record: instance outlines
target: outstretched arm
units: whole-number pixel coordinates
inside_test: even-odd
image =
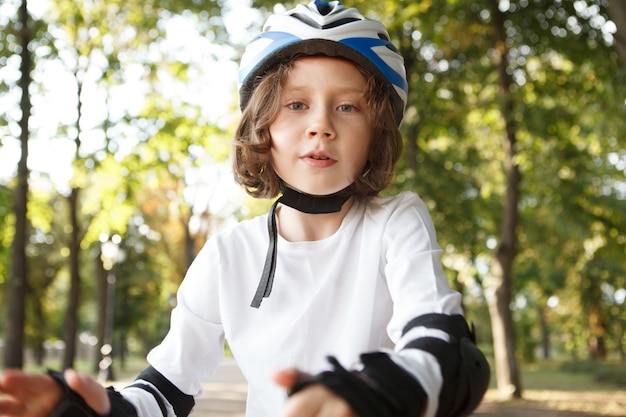
[[[340,416],[357,415],[361,417],[419,417],[423,416],[450,417],[469,416],[479,404],[488,386],[490,374],[489,366],[484,356],[475,345],[474,333],[461,315],[428,314],[415,318],[406,326],[397,352],[374,352],[361,355],[361,365],[355,369],[347,370],[333,357],[328,358],[334,369],[312,376],[306,376],[293,371],[283,371],[276,380],[291,390],[291,396],[287,404],[287,411],[297,406],[298,413],[285,413],[284,417],[325,415]],[[441,385],[433,384],[421,376],[435,373],[440,377]],[[335,403],[332,413],[322,414],[321,407],[328,407]],[[348,405],[354,414],[345,413],[341,405]],[[319,401],[329,401],[325,406]]]
[[[7,370],[0,373],[0,415],[10,417],[16,416],[25,417],[48,417],[62,401],[65,393],[61,387],[51,376],[44,374],[26,373],[20,370]],[[78,395],[99,415],[107,415],[110,411],[110,404],[105,388],[89,377],[79,375],[75,370],[66,370],[64,376],[68,387]]]

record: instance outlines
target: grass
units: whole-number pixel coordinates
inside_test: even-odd
[[[603,381],[598,381],[597,370],[605,366],[610,366],[617,373],[626,374],[626,364],[613,363],[609,364],[600,364],[596,363],[595,367],[590,367],[585,371],[571,371],[569,366],[565,363],[557,361],[542,361],[535,364],[522,365],[521,377],[522,379],[522,386],[527,389],[538,390],[575,391],[611,391],[624,390],[624,387],[619,385],[611,380]]]
[[[602,362],[585,361],[577,362],[567,362],[560,360],[541,360],[535,363],[525,364],[520,364],[520,376],[523,389],[538,390],[577,391],[625,391],[626,382],[623,378],[626,374],[626,363],[614,361]],[[496,389],[496,379],[494,365],[490,364],[492,373],[489,388]]]
[[[589,363],[573,363],[553,360],[521,365],[521,380],[523,400],[512,400],[501,402],[496,391],[495,375],[493,373],[490,388],[485,397],[485,403],[489,403],[497,409],[495,415],[502,417],[511,417],[532,415],[579,416],[583,413],[592,416],[626,416],[626,391],[617,378],[608,378],[604,381],[599,381],[597,376],[606,373],[606,369],[611,369],[611,375],[626,375],[626,364],[618,362],[602,363],[593,362]]]

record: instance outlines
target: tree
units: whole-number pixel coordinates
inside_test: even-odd
[[[19,85],[22,92],[22,96],[20,106],[21,110],[20,129],[21,156],[18,165],[14,204],[15,226],[15,232],[12,245],[11,268],[8,284],[6,337],[4,365],[8,367],[21,368],[23,364],[24,331],[25,315],[25,301],[27,285],[27,267],[26,252],[27,230],[28,169],[27,165],[28,155],[29,122],[31,107],[29,89],[31,82],[32,61],[29,47],[32,35],[27,6],[27,0],[23,0],[19,10],[19,29],[21,62],[20,67],[21,76]]]
[[[617,27],[617,32],[615,36],[615,47],[621,57],[623,65],[626,65],[626,5],[623,1],[617,0],[608,0],[608,14]]]
[[[513,318],[510,307],[513,293],[513,263],[517,253],[518,239],[517,235],[519,219],[518,206],[520,198],[521,174],[517,159],[518,152],[517,135],[517,126],[514,113],[515,99],[512,93],[512,82],[510,73],[509,52],[504,13],[499,9],[499,1],[491,0],[495,37],[494,50],[498,73],[501,108],[500,112],[503,119],[505,135],[504,146],[505,152],[504,169],[506,177],[506,187],[502,209],[499,242],[491,268],[491,279],[487,291],[493,296],[487,297],[491,319],[493,338],[497,385],[500,396],[504,398],[510,396],[521,398],[521,384],[516,355],[516,338]]]
[[[101,131],[104,136],[103,148],[90,153],[83,150],[83,136],[90,132],[85,132],[83,119],[86,108],[83,92],[94,84],[108,92],[113,83],[123,81],[126,69],[122,68],[120,56],[131,56],[144,66],[150,78],[157,78],[157,72],[164,66],[162,62],[153,62],[149,52],[151,45],[158,44],[164,35],[164,28],[158,23],[163,17],[175,12],[200,7],[193,2],[182,1],[176,2],[112,2],[98,1],[86,4],[62,0],[58,0],[52,17],[65,35],[57,42],[64,52],[66,68],[71,72],[76,83],[76,117],[74,125],[67,130],[72,133],[74,144],[74,176],[67,198],[69,209],[69,225],[70,233],[68,239],[71,285],[69,291],[64,337],[66,346],[63,368],[72,367],[75,354],[76,333],[79,327],[78,314],[81,298],[80,258],[82,247],[88,245],[84,238],[94,242],[94,232],[89,232],[95,220],[97,230],[123,234],[130,211],[126,210],[124,215],[104,225],[94,218],[100,213],[100,207],[92,206],[93,211],[86,213],[83,194],[88,186],[88,171],[101,165],[103,154],[114,153],[121,142],[128,139],[123,137],[111,138],[111,132],[128,126],[128,119],[123,116],[115,120],[111,115],[108,93],[105,104],[107,114],[101,121],[101,125],[93,129]],[[178,63],[170,65],[184,78],[185,64]],[[128,195],[130,190],[116,190],[122,192],[113,198]],[[109,196],[102,195],[100,202]],[[128,208],[129,202],[121,205]]]

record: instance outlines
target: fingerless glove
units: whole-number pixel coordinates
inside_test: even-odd
[[[356,415],[360,417],[417,417],[421,415],[427,400],[427,396],[420,384],[410,375],[393,362],[386,354],[378,352],[361,355],[362,367],[358,370],[347,370],[332,356],[327,358],[334,369],[298,380],[288,395],[292,395],[313,383],[320,383],[337,395],[347,401]]]
[[[69,387],[62,373],[55,371],[49,370],[48,373],[61,388],[63,392],[63,397],[48,417],[138,417],[137,412],[133,405],[125,399],[112,387],[107,387],[107,392],[111,407],[110,413],[106,416],[102,416],[94,411],[84,400],[84,399]]]

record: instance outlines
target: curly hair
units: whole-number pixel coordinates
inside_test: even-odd
[[[296,58],[279,64],[257,79],[254,91],[243,113],[234,135],[233,144],[234,151],[233,166],[235,181],[244,187],[249,195],[259,198],[275,198],[280,192],[280,181],[271,164],[271,137],[268,129],[280,110],[280,99],[287,77],[292,69]],[[391,101],[392,93],[388,84],[379,80],[359,67],[367,82],[365,95],[367,106],[368,118],[371,124],[373,137],[366,165],[362,174],[352,184],[352,194],[358,198],[376,195],[392,182],[395,171],[394,167],[400,156],[402,149],[402,138],[395,120]]]

